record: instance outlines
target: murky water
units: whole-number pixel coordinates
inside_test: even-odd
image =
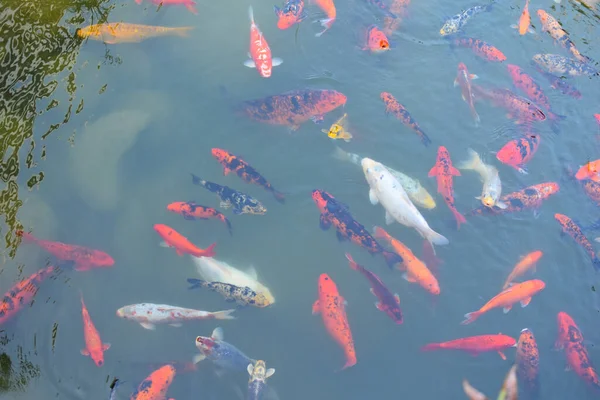
[[[278,371],[268,382],[280,399],[464,398],[460,383],[464,377],[487,394],[496,393],[515,356],[510,348],[504,362],[493,352],[474,357],[461,352],[420,352],[421,345],[473,335],[503,333],[517,338],[522,328],[532,329],[540,347],[541,399],[598,398],[574,372],[565,372],[565,354],[550,350],[556,339],[556,312],[567,311],[577,322],[587,340],[598,343],[598,278],[586,253],[569,237],[562,237],[553,213],[563,213],[587,225],[598,218],[597,208],[564,170],[598,158],[598,128],[592,114],[600,112],[599,77],[569,79],[583,94],[579,101],[552,89],[530,64],[532,54],[546,52],[569,55],[543,31],[535,12],[542,7],[560,20],[582,53],[600,60],[598,15],[573,1],[531,0],[530,11],[537,34],[520,37],[510,26],[518,21],[523,1],[503,0],[465,25],[466,35],[485,40],[502,50],[509,60],[502,63],[485,62],[468,49],[451,47],[437,34],[445,18],[470,6],[472,2],[413,1],[388,53],[375,55],[362,51],[361,32],[371,24],[381,24],[382,14],[363,0],[336,1],[338,16],[332,28],[318,39],[320,10],[307,4],[309,16],[297,29],[278,30],[272,2],[254,2],[255,19],[269,42],[273,55],[284,60],[267,80],[243,65],[248,49],[248,1],[199,2],[197,16],[178,6],[160,8],[148,3],[10,2],[0,3],[2,102],[2,229],[6,247],[0,282],[2,292],[55,259],[33,244],[16,245],[15,231],[21,227],[38,237],[107,251],[115,260],[114,268],[77,272],[67,269],[42,285],[32,305],[1,327],[0,398],[106,399],[113,376],[125,381],[118,396],[125,399],[152,370],[167,362],[189,362],[197,352],[193,340],[221,325],[229,342]],[[335,145],[381,162],[416,178],[434,195],[437,184],[427,177],[441,144],[448,149],[455,164],[467,157],[470,146],[499,169],[505,194],[545,181],[558,181],[561,192],[544,202],[537,215],[530,211],[502,216],[472,217],[458,230],[441,196],[435,195],[437,208],[422,212],[432,227],[450,239],[450,246],[435,248],[443,262],[438,277],[443,292],[436,300],[386,267],[384,260],[319,229],[319,212],[310,196],[312,189],[324,189],[349,206],[353,216],[367,228],[386,224],[382,207],[369,204],[368,186],[359,167],[332,158]],[[277,299],[268,309],[239,309],[236,320],[190,322],[179,328],[162,325],[152,332],[114,315],[119,306],[150,301],[212,311],[231,308],[217,293],[187,290],[186,278],[199,278],[190,258],[158,246],[160,239],[151,227],[166,223],[203,248],[216,241],[217,257],[243,270],[253,266]],[[480,77],[477,84],[513,88],[506,64],[517,64],[540,82],[556,113],[565,116],[555,135],[548,122],[535,125],[543,141],[524,175],[497,161],[493,153],[520,133],[501,108],[477,102],[481,125],[477,128],[453,81],[459,61]],[[327,115],[321,126],[308,122],[291,134],[286,127],[257,124],[233,112],[238,102],[304,88],[336,89],[348,97],[346,106]],[[189,172],[260,198],[269,211],[264,216],[238,215],[223,210],[233,225],[232,237],[219,221],[188,221],[165,209],[173,201],[192,201],[218,208],[219,198],[192,183]],[[524,310],[517,306],[507,316],[494,309],[472,325],[460,326],[464,313],[476,310],[496,294],[520,256],[537,249],[545,252],[535,276],[547,285]],[[359,363],[337,374],[344,357],[310,307],[317,298],[317,277],[328,272],[345,298]],[[103,21],[196,27],[187,38],[161,37],[139,43],[110,45],[76,38],[76,28]],[[169,398],[238,399],[246,391],[247,373],[216,378],[208,363],[196,371],[178,374],[169,391]],[[376,308],[366,280],[348,267],[344,251],[378,275],[400,297],[405,323],[397,326]],[[246,184],[233,174],[225,176],[209,150],[217,146],[244,158],[287,196],[284,206],[258,186]],[[111,344],[101,368],[79,353],[84,346],[80,292],[103,341]],[[434,143],[425,148],[411,130],[384,113],[380,92],[391,92],[409,111]],[[468,171],[454,179],[457,209],[464,213],[479,205],[481,185],[476,174]],[[334,122],[346,111],[354,140],[334,143],[319,131]],[[420,256],[423,242],[413,230],[394,223],[386,229]],[[600,364],[600,354],[589,344],[590,359]]]

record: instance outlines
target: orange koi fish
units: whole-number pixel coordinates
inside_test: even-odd
[[[230,234],[232,234],[232,225],[225,215],[213,208],[203,206],[199,205],[194,202],[174,202],[167,205],[167,210],[182,215],[187,220],[193,220],[200,219],[205,220],[211,218],[218,219],[227,225]]]
[[[321,24],[325,29],[314,36],[319,37],[329,29],[330,29],[336,18],[336,8],[333,0],[312,0],[314,4],[315,4],[324,11],[328,18],[320,20]]]
[[[166,400],[169,387],[172,383],[176,374],[176,370],[172,365],[167,364],[151,373],[147,378],[142,381],[135,392],[131,395],[130,400]]]
[[[4,295],[0,303],[0,326],[2,325],[14,317],[26,306],[30,305],[42,282],[57,270],[55,266],[48,266],[25,279],[13,285]]]
[[[459,171],[453,166],[450,158],[450,154],[444,146],[440,146],[438,150],[436,162],[433,168],[429,171],[428,176],[431,177],[437,177],[438,191],[444,198],[444,200],[448,207],[454,215],[457,222],[457,228],[460,228],[461,223],[466,223],[465,217],[459,213],[455,206],[454,199],[454,194],[452,177],[461,175]]]
[[[580,180],[584,180],[588,179],[596,182],[600,182],[600,159],[591,161],[580,167],[575,176],[576,179]]]
[[[480,118],[475,108],[471,83],[471,80],[479,78],[474,74],[470,74],[465,64],[461,62],[458,66],[457,76],[454,81],[454,86],[460,86],[461,90],[462,98],[469,106],[473,117],[477,124],[480,122]]]
[[[536,294],[545,288],[545,282],[535,279],[516,284],[512,284],[509,288],[504,290],[489,301],[481,308],[477,311],[465,314],[465,320],[460,324],[465,325],[472,323],[482,315],[494,308],[503,307],[504,313],[508,313],[512,307],[516,302],[520,302],[522,308],[526,307],[531,302],[532,296]]]
[[[536,270],[536,265],[542,256],[544,252],[538,250],[533,252],[532,252],[521,258],[521,260],[517,263],[512,271],[509,275],[507,279],[502,288],[503,290],[507,289],[514,280],[525,273],[531,269],[534,273]]]
[[[312,311],[313,315],[320,313],[324,324],[329,334],[340,346],[344,351],[346,359],[346,363],[342,368],[342,370],[355,365],[357,361],[352,335],[345,311],[345,300],[339,293],[335,282],[326,274],[321,274],[318,283],[318,300],[313,304]]]
[[[295,24],[299,23],[308,16],[304,10],[304,0],[287,0],[282,9],[274,5],[274,11],[278,18],[277,27],[282,30],[288,29]]]
[[[597,256],[590,242],[587,238],[583,233],[581,227],[575,223],[572,219],[567,216],[562,214],[556,213],[554,218],[558,221],[562,228],[562,235],[567,234],[573,238],[588,254],[592,261],[593,265],[596,270],[600,270],[600,260]]]
[[[518,340],[516,354],[517,374],[519,381],[522,381],[529,392],[534,398],[539,392],[539,350],[533,333],[528,329],[523,329]]]
[[[467,352],[476,357],[479,353],[491,351],[496,351],[504,361],[506,357],[502,351],[512,347],[516,347],[516,341],[514,338],[501,334],[497,334],[495,335],[482,335],[462,338],[446,342],[429,344],[421,348],[422,351],[429,351],[443,349],[461,350]]]
[[[562,47],[567,49],[572,54],[574,58],[581,62],[586,63],[591,61],[587,56],[582,55],[571,40],[567,32],[562,27],[560,23],[551,15],[542,9],[538,9],[537,13],[542,25],[542,29],[548,33],[553,38],[555,42],[560,44]]]
[[[21,231],[16,231],[17,236],[21,236],[25,240],[36,244],[60,260],[74,262],[76,271],[86,271],[93,268],[104,267],[110,267],[114,265],[114,259],[105,252],[81,246],[39,239],[28,233]]]
[[[405,107],[396,100],[393,95],[387,92],[383,92],[379,95],[385,104],[386,108],[386,114],[392,114],[404,124],[414,130],[416,134],[420,137],[422,143],[427,147],[431,142],[431,140],[419,126]]]
[[[181,256],[184,254],[189,254],[196,257],[214,257],[216,253],[214,250],[216,243],[211,244],[207,249],[201,249],[192,244],[187,238],[183,236],[173,229],[163,224],[155,224],[154,227],[155,231],[162,237],[164,242],[160,244],[164,247],[170,247],[175,248],[177,254]]]
[[[272,67],[280,65],[283,61],[278,58],[272,58],[270,48],[263,34],[259,29],[254,20],[253,11],[252,6],[249,7],[250,29],[250,41],[249,54],[251,59],[244,62],[244,65],[250,68],[256,68],[261,76],[261,77],[266,78],[270,77],[272,73]]]
[[[92,321],[83,299],[83,297],[80,293],[81,300],[84,334],[86,348],[81,350],[81,354],[85,356],[90,356],[94,362],[98,367],[102,367],[104,363],[104,352],[108,350],[111,346],[110,343],[102,343],[99,333]]]
[[[376,25],[372,25],[367,28],[365,36],[365,44],[362,48],[362,50],[368,50],[374,53],[379,53],[387,51],[390,49],[390,43],[385,33],[379,29]]]
[[[379,227],[374,227],[374,234],[375,238],[386,240],[391,245],[395,252],[401,256],[403,260],[402,264],[403,268],[399,267],[397,268],[406,270],[402,277],[410,283],[417,283],[431,294],[436,295],[440,295],[440,289],[438,281],[425,264],[414,255],[410,249],[401,242],[390,235],[383,229]]]
[[[528,134],[520,138],[512,140],[505,144],[497,153],[496,158],[501,162],[512,167],[521,173],[526,174],[528,173],[526,165],[533,157],[537,151],[541,140],[541,136],[536,134]]]
[[[581,331],[570,315],[562,311],[557,314],[558,335],[555,344],[555,349],[562,350],[567,343],[576,343],[585,341],[581,332]]]
[[[530,29],[531,18],[530,15],[528,7],[529,7],[529,0],[526,0],[523,10],[520,17],[518,27],[520,36],[521,35],[525,35]]]
[[[549,182],[531,186],[519,191],[502,196],[500,200],[508,206],[504,209],[497,207],[493,207],[493,208],[482,206],[471,211],[468,215],[480,215],[487,212],[491,212],[493,214],[501,214],[522,211],[526,209],[533,209],[535,213],[541,206],[542,202],[550,196],[558,192],[560,188],[559,184],[555,182]]]
[[[569,369],[571,369],[588,384],[595,389],[600,390],[600,379],[596,370],[583,343],[584,342],[566,342],[564,349]]]
[[[489,101],[497,107],[501,107],[507,110],[507,117],[516,120],[516,123],[520,123],[536,121],[542,121],[546,119],[545,113],[536,105],[528,99],[519,96],[507,89],[501,88],[493,88],[489,89],[477,85],[473,85],[473,89],[477,100],[485,99]]]
[[[466,48],[470,48],[476,55],[485,60],[495,62],[502,62],[506,60],[506,56],[497,48],[490,44],[478,39],[465,37],[461,37],[453,40],[454,45]]]
[[[92,25],[77,30],[77,35],[82,38],[87,38],[103,42],[107,44],[128,43],[136,43],[149,38],[172,35],[176,35],[182,37],[187,37],[189,32],[194,27],[168,27],[133,24],[120,22],[118,23],[108,23]]]
[[[257,171],[245,161],[241,158],[232,154],[225,150],[213,147],[212,152],[213,157],[223,166],[224,170],[223,172],[225,176],[234,171],[245,183],[255,184],[262,187],[273,194],[277,201],[284,204],[285,198],[284,194],[275,190],[271,184]]]
[[[198,15],[198,12],[195,6],[197,4],[192,0],[150,0],[152,3],[159,6],[164,5],[168,6],[171,5],[184,5],[188,10],[194,14]],[[143,0],[136,0],[134,1],[138,4],[142,4]]]

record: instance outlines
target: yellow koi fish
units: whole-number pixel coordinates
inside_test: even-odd
[[[168,27],[134,24],[119,22],[121,23],[108,23],[91,25],[77,30],[77,35],[82,38],[87,38],[95,40],[102,41],[107,44],[126,43],[130,43],[139,42],[146,39],[154,37],[173,35],[184,37],[188,35],[188,32],[194,27]]]
[[[347,118],[347,114],[345,114],[333,124],[331,126],[328,130],[322,129],[322,132],[327,134],[328,137],[332,139],[342,139],[348,143],[353,136],[346,130],[348,125],[343,121]]]

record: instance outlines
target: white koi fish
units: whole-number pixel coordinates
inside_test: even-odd
[[[501,209],[506,209],[507,205],[500,200],[502,188],[499,173],[496,167],[483,163],[478,153],[469,148],[468,150],[470,158],[457,166],[459,169],[476,171],[480,176],[483,183],[482,195],[475,198],[480,200],[484,206],[492,208],[492,207],[496,206]]]
[[[210,312],[168,305],[147,303],[140,303],[121,307],[116,313],[118,317],[138,322],[144,329],[154,330],[156,324],[167,324],[176,327],[180,327],[182,322],[196,320],[216,319],[220,320],[236,318],[230,314],[236,310],[234,309],[214,312]]]

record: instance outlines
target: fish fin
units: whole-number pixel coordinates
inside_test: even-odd
[[[501,351],[498,351],[499,356],[503,359],[501,360],[505,360],[507,359],[505,354]]]
[[[313,121],[313,123],[318,124],[322,123],[324,119],[324,115],[320,114],[318,115],[317,115],[310,117],[311,121]]]
[[[258,278],[256,269],[252,266],[250,266],[247,271],[247,273],[252,279],[257,280]]]
[[[427,241],[433,245],[434,244],[440,246],[449,244],[449,240],[444,236],[432,230],[431,229],[428,233],[427,231],[426,237]]]
[[[454,166],[450,166],[449,171],[451,175],[457,176],[461,176],[460,170],[459,172]]]
[[[396,292],[394,295],[395,300],[397,304],[400,304],[400,299],[398,294]]]
[[[109,350],[111,346],[111,344],[109,343],[104,343],[102,346],[102,350],[105,351]]]
[[[247,367],[247,371],[250,376],[252,376],[254,368],[254,365],[251,363],[249,363]]]
[[[167,248],[172,247],[164,241],[160,241],[162,242],[159,242],[159,246],[162,247]]]
[[[220,327],[218,327],[214,329],[210,337],[216,340],[223,341],[224,339],[224,333],[222,328]]]
[[[456,77],[453,83],[454,88],[455,87],[459,85],[458,79]],[[464,100],[464,95],[463,98]]]
[[[481,159],[479,155],[473,149],[469,148],[467,149],[469,156],[469,158],[459,163],[458,162],[457,168],[462,169],[466,169],[471,170],[481,163]],[[479,197],[475,197],[479,199],[482,197],[480,196]]]
[[[359,266],[358,265],[354,260],[349,253],[345,253],[345,255],[349,263],[350,268],[354,270],[359,270]]]
[[[386,210],[385,217],[385,219],[386,225],[389,225],[396,221],[395,220],[391,214]]]
[[[313,305],[312,308],[312,314],[315,315],[321,313],[320,304],[319,300],[316,300]]]
[[[469,77],[472,80],[479,79],[478,75],[474,74],[470,74]]]
[[[171,325],[169,326],[176,327],[182,327],[182,323],[173,323],[168,325]]]
[[[227,310],[214,312],[212,314],[215,319],[221,320],[225,320],[236,319],[236,317],[231,315],[235,310],[236,309],[231,309]]]
[[[230,173],[231,173],[231,169],[227,168],[229,167],[224,167],[223,170],[223,175],[226,176]]]
[[[389,267],[393,269],[395,265],[399,263],[403,263],[404,260],[401,256],[394,252],[383,251],[382,254],[387,263]]]
[[[195,6],[196,3],[192,1],[189,2],[189,3],[185,5],[186,9],[197,16],[198,12]]]
[[[509,312],[511,310],[512,306],[508,305],[510,306],[507,306],[503,307],[503,311],[505,314]]]
[[[150,330],[154,330],[156,329],[155,325],[147,322],[141,322],[140,325],[145,329]]]
[[[494,205],[503,210],[508,208],[508,205],[505,203],[501,201],[497,201]]]
[[[374,295],[375,296],[376,296],[375,291],[373,288],[370,288],[370,293]]]
[[[326,218],[322,213],[320,216],[319,223],[319,225],[322,230],[328,230],[331,226],[331,221]]]
[[[531,297],[527,297],[529,298],[526,298],[520,301],[521,307],[524,308],[531,302],[532,298]]]
[[[277,6],[275,4],[274,9],[274,11],[276,15],[276,16],[280,16],[282,13],[281,9]]]
[[[269,378],[270,377],[274,374],[276,370],[274,368],[270,368],[268,369],[267,369],[266,373],[265,378]]]
[[[244,61],[243,65],[249,68],[256,68],[256,64],[255,63],[252,59],[247,59],[249,60]]]
[[[377,301],[375,302],[375,306],[378,310],[383,311],[384,311],[384,308],[381,302]]]
[[[188,278],[187,281],[191,286],[187,288],[190,289],[196,289],[201,287],[204,281],[199,279]]]
[[[479,311],[473,311],[475,312],[468,313],[464,315],[465,318],[466,319],[461,322],[461,325],[467,325],[473,322],[480,317],[482,313]]]
[[[81,349],[80,353],[84,356],[90,356],[90,352],[86,349]]]
[[[185,253],[179,249],[176,249],[176,254],[180,256],[183,256]]]
[[[195,220],[196,218],[192,215],[190,213],[184,212],[183,211],[182,216],[183,216],[185,220]]]
[[[283,62],[284,61],[280,58],[277,57],[273,58],[272,59],[272,65],[273,67],[281,65]]]
[[[518,25],[516,24],[512,24],[511,23],[510,28],[515,29],[519,29]]]
[[[434,165],[430,170],[428,174],[428,177],[432,177],[437,176],[438,172],[438,170],[437,165]]]
[[[342,233],[338,230],[336,232],[336,236],[338,240],[338,241],[342,242],[346,240],[346,236],[345,238]]]
[[[193,358],[193,363],[196,364],[200,362],[206,358],[206,356],[202,354],[195,354]]]
[[[407,273],[406,271],[402,276],[406,281],[411,283],[415,283],[417,282],[415,278]]]
[[[564,371],[567,372],[571,372],[572,370],[572,368],[568,363],[565,367]]]
[[[369,191],[369,199],[372,205],[376,205],[380,202],[379,201],[376,194],[375,193],[371,188]]]

